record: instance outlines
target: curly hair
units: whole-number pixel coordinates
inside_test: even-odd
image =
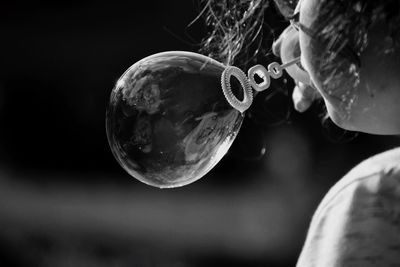
[[[255,57],[258,53],[268,51],[262,44],[265,24],[264,19],[265,13],[271,1],[265,0],[202,0],[204,5],[203,13],[205,21],[210,30],[207,36],[203,41],[200,52],[229,65],[239,62],[245,63]],[[389,23],[394,43],[398,44],[400,28],[399,1],[395,0],[378,1],[370,0],[321,0],[319,14],[322,21],[318,21],[314,36],[324,40],[327,44],[327,49],[336,53],[350,53],[342,50],[349,42],[357,55],[365,49],[368,42],[366,34],[369,26],[376,20],[383,18]],[[285,18],[290,19],[297,4],[298,0],[274,0],[275,6]],[[339,36],[352,36],[351,39],[341,40]]]
[[[200,52],[222,62],[227,65],[231,65],[239,61],[245,62],[257,54],[262,47],[261,46],[263,32],[264,12],[269,5],[269,1],[265,0],[231,1],[227,0],[204,0],[205,4],[203,12],[205,17],[205,21],[210,30],[207,37],[203,41]],[[250,49],[255,44],[257,49]]]

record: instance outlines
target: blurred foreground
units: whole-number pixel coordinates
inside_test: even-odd
[[[27,184],[12,182],[15,174],[2,173],[0,196],[0,266],[219,266],[226,264],[233,266],[261,266],[269,262],[269,266],[289,266],[297,254],[305,232],[307,221],[311,213],[310,205],[315,194],[310,188],[289,187],[288,184],[279,182],[267,183],[260,177],[259,183],[230,188],[218,187],[214,189],[202,184],[171,190],[122,187],[110,184],[82,185],[77,183],[47,184]],[[211,174],[207,179],[215,178]],[[45,177],[49,180],[54,177]]]

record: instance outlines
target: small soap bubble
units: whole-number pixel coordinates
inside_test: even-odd
[[[213,168],[226,153],[237,135],[243,120],[243,115],[227,103],[221,88],[221,75],[225,68],[223,64],[203,55],[187,52],[164,52],[147,57],[134,64],[121,76],[112,92],[106,115],[106,126],[108,140],[112,151],[119,164],[133,177],[149,185],[162,188],[168,188],[182,186],[198,180]]]

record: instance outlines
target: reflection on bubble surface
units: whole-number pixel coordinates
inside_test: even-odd
[[[186,52],[166,52],[150,56],[134,64],[121,76],[112,92],[106,116],[107,137],[114,155],[123,168],[131,175],[144,183],[161,188],[175,187],[185,185],[197,180],[206,174],[226,153],[236,136],[243,120],[243,115],[228,104],[221,90],[220,78],[225,66],[212,59],[198,54]]]

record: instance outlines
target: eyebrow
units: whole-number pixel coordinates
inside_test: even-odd
[[[292,15],[286,17],[297,31],[301,30],[303,32],[312,38],[316,39],[317,38],[317,34],[299,22],[299,18],[300,14],[301,13],[297,12]],[[360,68],[361,66],[361,61],[359,56],[354,50],[347,42],[337,53],[349,59],[353,62]],[[338,41],[336,39],[333,43],[333,47],[337,46]]]

